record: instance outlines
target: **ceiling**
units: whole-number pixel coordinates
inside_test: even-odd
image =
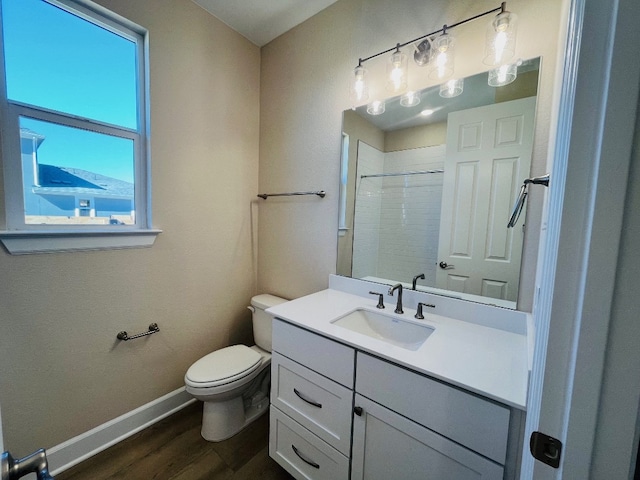
[[[196,3],[256,45],[261,47],[282,34],[301,23],[332,4],[338,0],[231,0],[192,0]]]

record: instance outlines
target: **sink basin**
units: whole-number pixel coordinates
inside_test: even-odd
[[[417,350],[433,332],[435,328],[403,320],[394,316],[363,309],[357,309],[331,322],[333,324],[387,343],[410,350]]]

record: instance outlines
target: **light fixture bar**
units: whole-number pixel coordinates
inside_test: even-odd
[[[446,32],[446,31],[490,14],[495,13],[500,11],[501,13],[506,11],[506,2],[502,2],[500,6],[461,21],[451,25],[445,25],[440,29],[430,33],[426,34],[404,43],[400,43],[388,49],[377,53],[368,57],[359,59],[358,66],[362,66],[363,63],[380,56],[397,50],[406,46],[435,35]]]

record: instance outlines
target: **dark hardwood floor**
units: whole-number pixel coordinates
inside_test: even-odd
[[[113,480],[117,479],[140,480],[292,480],[291,476],[268,456],[268,413],[259,418],[237,435],[225,441],[214,443],[205,441],[200,434],[202,402],[197,402],[62,473],[55,476],[56,480]]]

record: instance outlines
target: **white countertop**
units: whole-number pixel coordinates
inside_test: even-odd
[[[470,391],[522,410],[526,410],[526,402],[528,378],[528,346],[526,334],[517,333],[438,315],[424,311],[425,320],[414,320],[415,309],[404,308],[403,320],[424,324],[436,329],[418,350],[411,351],[333,324],[332,321],[358,308],[369,308],[375,310],[377,301],[375,297],[368,298],[332,289],[327,289],[268,309],[267,311],[276,317],[353,347]],[[387,305],[387,313],[393,313],[393,305]]]

